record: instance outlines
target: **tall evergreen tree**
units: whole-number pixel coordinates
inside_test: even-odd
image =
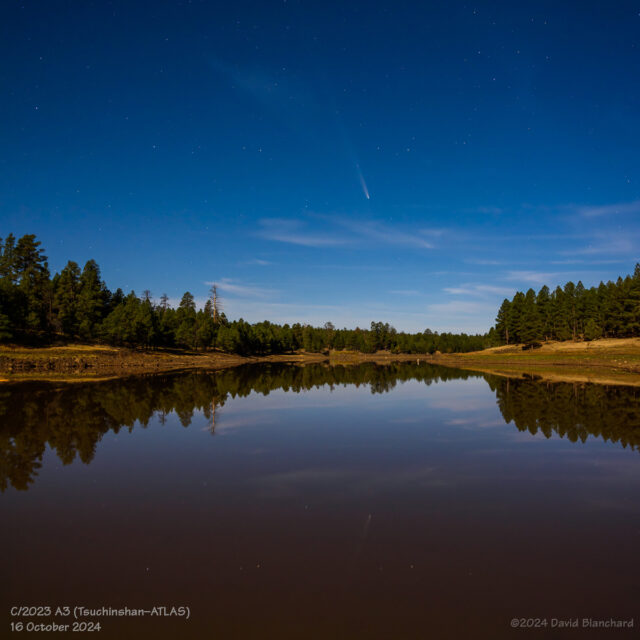
[[[537,321],[538,327],[538,332],[537,339],[549,339],[551,335],[551,327],[552,323],[551,316],[551,301],[549,288],[545,285],[540,290],[537,295],[535,303],[538,317]]]
[[[79,335],[85,339],[92,339],[98,332],[98,326],[105,312],[107,297],[106,287],[102,281],[99,267],[94,260],[88,260],[79,279],[76,313]]]
[[[570,281],[565,284],[564,290],[564,305],[563,314],[568,326],[572,339],[576,340],[577,330],[576,299],[576,288],[573,282]]]
[[[511,305],[511,317],[513,337],[514,342],[521,342],[522,340],[523,317],[525,313],[525,295],[521,292],[517,292],[514,296]]]
[[[8,281],[8,283],[13,285],[17,283],[17,269],[16,246],[15,238],[13,234],[9,234],[3,244],[0,238],[0,279]]]
[[[193,348],[197,346],[196,306],[193,296],[188,290],[182,297],[176,315],[177,327],[175,335],[177,343],[188,348]]]
[[[508,299],[504,299],[496,318],[496,329],[500,337],[506,344],[510,344],[510,336],[512,339],[511,314],[511,304]]]
[[[50,294],[50,275],[47,262],[47,258],[40,247],[41,243],[35,239],[35,235],[28,234],[21,237],[18,241],[15,248],[15,268],[18,279],[18,287],[25,300],[27,312],[24,321],[24,328],[31,330],[42,330],[47,329],[47,318],[48,302]]]
[[[519,330],[520,340],[526,343],[530,343],[542,338],[542,329],[539,315],[536,306],[536,295],[533,289],[530,288],[526,293],[522,305],[522,311],[519,322]]]
[[[55,328],[67,335],[74,336],[78,334],[78,321],[77,314],[78,298],[80,287],[80,270],[78,264],[70,260],[55,280],[54,300],[55,324]]]
[[[624,304],[622,313],[625,327],[625,331],[627,335],[640,335],[640,263],[637,263],[633,275],[629,280],[628,286],[625,287]]]

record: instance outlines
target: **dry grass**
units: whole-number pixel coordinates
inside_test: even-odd
[[[541,348],[522,351],[522,344],[514,345],[507,345],[486,349],[480,352],[474,352],[466,355],[472,356],[477,355],[505,354],[514,355],[519,354],[526,357],[533,354],[562,353],[571,353],[584,352],[588,353],[620,351],[635,353],[640,354],[640,338],[622,338],[618,339],[601,339],[587,342],[581,341],[565,341],[563,342],[551,341],[543,343]]]
[[[535,375],[551,380],[586,382],[597,382],[605,384],[640,384],[640,337],[627,339],[605,339],[588,342],[548,342],[536,349],[522,350],[522,345],[508,345],[465,354],[449,354],[436,357],[435,360],[444,364],[507,375]]]
[[[537,349],[522,351],[522,345],[511,345],[463,354],[440,354],[433,356],[417,354],[393,354],[386,352],[364,354],[348,351],[332,352],[328,355],[301,352],[293,354],[260,357],[245,357],[217,352],[139,351],[96,345],[73,344],[60,347],[36,348],[0,347],[0,382],[22,379],[86,380],[174,370],[199,368],[215,370],[252,362],[311,362],[328,361],[332,363],[354,364],[368,361],[380,362],[421,360],[456,367],[513,376],[530,375],[540,376],[550,380],[564,380],[598,382],[609,384],[640,384],[640,338],[606,339],[589,342],[547,342]]]

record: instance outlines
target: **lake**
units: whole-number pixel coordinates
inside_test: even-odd
[[[385,638],[632,637],[640,624],[640,388],[508,379],[417,362],[386,365],[252,365],[213,373],[195,372],[66,385],[34,382],[0,386],[0,443],[3,576],[1,587],[3,635],[13,623],[73,623],[73,616],[54,615],[56,606],[87,607],[85,622],[100,622],[99,638]],[[634,619],[634,628],[597,628],[573,633],[560,624],[625,620]],[[11,616],[13,606],[52,606],[40,616]],[[156,612],[143,616],[105,615],[126,607]]]

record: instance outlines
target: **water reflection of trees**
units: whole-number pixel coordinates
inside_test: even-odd
[[[65,465],[78,458],[87,464],[93,459],[98,442],[107,431],[132,430],[136,424],[145,427],[155,418],[163,423],[167,414],[174,412],[183,426],[190,425],[195,412],[201,412],[211,425],[214,421],[216,408],[221,408],[230,397],[246,396],[252,392],[265,394],[277,389],[296,392],[327,386],[331,388],[349,385],[368,387],[372,393],[389,393],[398,383],[415,379],[428,385],[433,382],[472,377],[479,374],[426,364],[400,363],[381,365],[368,363],[360,365],[331,367],[323,364],[300,366],[279,364],[252,365],[216,372],[196,372],[152,376],[66,386],[32,383],[4,387],[0,392],[0,488],[27,489],[37,476],[47,445],[56,453]],[[507,422],[514,421],[519,430],[541,431],[548,437],[555,433],[574,441],[583,440],[592,435],[635,448],[640,444],[640,392],[633,388],[559,383],[549,385],[530,380],[518,380],[486,376],[487,381],[496,394],[502,415]]]
[[[584,441],[590,436],[618,443],[636,450],[640,445],[640,389],[634,387],[573,383],[549,383],[525,379],[500,378],[492,376],[487,378],[490,386],[496,393],[499,408],[506,422],[513,421],[520,431],[529,431],[532,435],[541,432],[548,438],[556,434],[573,442]]]
[[[372,393],[389,392],[400,380],[419,379],[426,383],[471,375],[445,368],[399,363],[383,366],[368,363],[364,365],[331,367],[319,364],[302,367],[282,364],[252,365],[216,372],[197,372],[140,377],[102,382],[59,386],[41,383],[26,383],[0,389],[0,489],[5,490],[9,484],[18,489],[27,489],[37,475],[47,446],[56,452],[63,464],[69,464],[77,458],[88,464],[94,458],[97,444],[105,432],[112,431],[117,433],[124,428],[131,431],[136,423],[145,428],[155,416],[163,423],[167,414],[174,412],[183,426],[188,427],[196,411],[201,411],[209,422],[213,421],[216,408],[220,408],[229,397],[242,397],[254,392],[266,395],[274,389],[297,392],[327,385],[334,387],[342,385],[370,386]]]

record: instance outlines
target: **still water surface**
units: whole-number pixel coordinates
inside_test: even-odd
[[[633,388],[517,380],[407,362],[391,366],[255,365],[221,372],[176,374],[61,387],[33,383],[3,387],[0,393],[0,471],[3,565],[1,631],[9,630],[11,605],[32,605],[145,608],[190,606],[191,618],[101,618],[100,638],[392,638],[631,637],[640,626],[640,391]],[[511,630],[511,619],[634,619],[633,631]]]

